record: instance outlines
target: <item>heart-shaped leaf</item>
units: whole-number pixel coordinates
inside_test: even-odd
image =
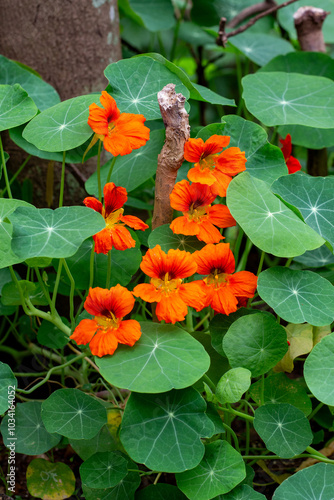
[[[27,487],[30,494],[43,500],[62,500],[71,496],[75,490],[75,477],[73,472],[69,466],[63,463],[52,463],[42,458],[38,458],[32,460],[29,464],[26,472],[27,482]]]
[[[80,465],[80,476],[83,483],[90,488],[109,488],[117,485],[128,473],[127,464],[127,460],[119,454],[111,452],[100,452],[93,455]]]
[[[97,212],[87,207],[82,207],[75,206],[71,207],[62,207],[55,210],[47,209],[38,209],[34,207],[19,207],[11,214],[9,218],[13,225],[12,249],[18,256],[24,260],[31,257],[47,257],[64,258],[74,255],[84,240],[105,228],[105,222],[102,216]]]
[[[254,244],[264,251],[280,257],[294,257],[303,253],[308,250],[312,250],[322,245],[324,241],[315,231],[310,228],[291,210],[278,199],[270,190],[268,184],[258,179],[252,178],[249,173],[244,172],[232,180],[227,191],[227,204],[233,216]]]
[[[134,347],[120,346],[113,356],[106,356],[95,359],[101,374],[110,384],[138,392],[155,393],[167,391],[173,388],[180,389],[192,385],[203,376],[210,366],[210,358],[200,343],[195,340],[192,336],[183,330],[173,325],[163,325],[151,322],[141,322],[142,336]]]
[[[123,418],[120,437],[122,444],[133,460],[140,463],[144,463],[147,467],[156,470],[162,470],[166,472],[179,472],[196,467],[204,455],[204,446],[200,438],[213,436],[214,425],[205,413],[206,405],[204,400],[196,390],[189,388],[178,391],[174,390],[161,394],[140,394],[132,393],[127,403]]]
[[[283,458],[291,458],[296,455],[302,453],[312,442],[313,436],[309,422],[302,411],[287,403],[275,404],[270,403],[260,407],[255,411],[254,422],[254,428],[264,442],[269,450]]]
[[[176,475],[177,485],[187,496],[191,500],[209,500],[217,495],[226,493],[233,488],[244,479],[246,475],[244,462],[240,454],[226,441],[222,441],[218,440],[205,446],[205,454],[199,465],[191,470]]]
[[[305,125],[321,128],[334,128],[334,82],[324,77],[292,73],[274,72],[269,73],[259,72],[243,77],[242,84],[244,89],[243,96],[249,111],[259,120],[267,126],[294,124]]]
[[[315,250],[306,252],[302,255],[295,257],[293,260],[304,265],[302,266],[313,268],[317,268],[329,265],[334,263],[334,255],[325,244],[323,246]]]
[[[27,93],[18,83],[14,85],[0,85],[0,132],[25,123],[35,116],[38,110],[33,100],[29,97]]]
[[[332,334],[324,337],[313,349],[307,358],[304,367],[304,375],[307,384],[314,396],[320,401],[329,405],[334,406],[334,332]]]
[[[322,326],[330,324],[334,318],[334,287],[330,282],[313,272],[309,271],[295,271],[285,267],[273,267],[261,273],[258,280],[258,292],[261,298],[270,305],[278,315],[286,321],[293,323],[301,323],[306,322],[316,326]]]
[[[139,58],[126,59],[113,63],[106,68],[104,73],[110,84],[110,92],[115,99],[120,110],[128,113],[143,114],[147,120],[161,119],[161,115],[157,98],[157,93],[162,90],[165,85],[172,83],[176,84],[175,93],[182,93],[185,98],[189,99],[189,91],[182,83],[180,79],[163,65],[149,57],[144,56]],[[128,84],[131,80],[131,85]]]
[[[247,368],[238,367],[227,371],[221,378],[218,383],[216,389],[216,396],[220,403],[224,404],[227,403],[235,403],[239,401],[244,393],[249,389],[251,382],[251,373]]]
[[[23,89],[27,92],[30,97],[41,111],[60,102],[60,98],[55,89],[41,78],[21,66],[13,61],[1,55],[0,56],[0,84],[8,84],[6,85],[20,84]]]
[[[333,496],[334,466],[331,464],[319,463],[317,464],[299,471],[288,478],[276,489],[272,500],[312,500],[316,499],[323,500],[330,500]]]
[[[293,46],[286,40],[277,36],[261,33],[244,32],[237,35],[229,40],[230,44],[238,49],[247,57],[252,61],[261,66],[266,64],[275,57],[289,52],[293,52],[294,50]]]
[[[104,406],[98,401],[92,397],[76,389],[59,389],[53,393],[42,403],[42,418],[46,429],[50,432],[57,432],[67,437],[75,439],[89,439],[95,436],[101,428],[107,421],[107,415]]]
[[[273,192],[277,193],[286,201],[299,209],[306,223],[334,246],[334,177],[315,177],[307,175],[289,175],[278,179],[272,186]]]
[[[38,455],[48,451],[59,443],[61,435],[52,433],[55,431],[48,432],[45,427],[41,417],[41,403],[36,401],[31,401],[24,403],[18,403],[15,410],[15,429],[14,436],[11,434],[12,430],[8,424],[8,414],[3,419],[1,425],[1,431],[5,446],[8,446],[15,442],[15,452],[29,455]],[[15,441],[12,440],[15,436]]]
[[[89,114],[89,105],[95,102],[99,104],[99,99],[100,95],[96,94],[76,97],[60,103],[47,109],[35,117],[27,126],[23,132],[23,138],[30,142],[39,149],[52,152],[66,151],[77,147],[84,143],[93,133],[87,122]],[[23,122],[15,124],[18,125]]]
[[[251,371],[253,377],[259,376],[275,366],[278,361],[283,357],[288,348],[286,333],[283,327],[277,323],[273,316],[261,313],[241,317],[234,322],[229,329],[223,340],[223,348],[232,368],[243,367]]]

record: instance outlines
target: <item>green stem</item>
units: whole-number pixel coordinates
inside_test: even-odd
[[[323,407],[323,405],[325,404],[320,402],[311,413],[308,417],[309,420],[311,420],[318,411]]]
[[[261,300],[260,301],[252,302],[251,303],[252,306],[255,306],[265,304],[265,301]]]
[[[62,207],[63,205],[64,186],[65,184],[65,165],[66,151],[63,151],[62,169],[61,174],[60,195],[59,193],[59,207]]]
[[[98,192],[99,200],[101,203],[102,199],[102,192],[101,179],[100,168],[101,150],[102,143],[100,140],[98,146],[97,165],[97,174],[98,188]]]
[[[229,406],[228,408],[220,406],[219,405],[219,409],[225,412],[231,413],[242,418],[251,422],[253,422],[254,419],[255,418],[249,415],[238,411],[234,409]]]
[[[248,256],[253,245],[253,243],[248,239],[246,243],[245,249],[239,263],[238,264],[236,271],[237,272],[244,270],[246,268]]]
[[[197,324],[194,328],[194,331],[198,330],[202,325],[206,321],[210,318],[210,312],[208,312]]]
[[[184,17],[184,14],[187,6],[187,2],[186,1],[184,5],[185,6],[180,9],[180,16],[178,17],[176,25],[174,30],[172,46],[170,56],[170,62],[171,60],[172,62],[175,57],[175,53],[178,39],[178,35],[181,23]]]
[[[290,258],[286,261],[285,266],[285,267],[289,267],[291,263],[293,260],[293,258]]]
[[[46,298],[50,307],[52,316],[53,315],[57,313],[53,307],[53,304],[48,290],[43,280],[42,279],[39,269],[36,267],[34,269],[39,283],[44,294],[44,295]]]
[[[238,261],[239,254],[240,248],[244,233],[243,229],[239,226],[238,236],[237,237],[233,250],[234,257],[236,262]]]
[[[261,377],[261,384],[260,388],[261,386],[260,399],[260,405],[263,405],[264,403],[264,395],[265,381],[264,374],[262,374]]]
[[[61,276],[61,272],[63,263],[63,259],[60,259],[59,261],[57,273],[54,287],[53,291],[52,300],[52,308],[51,310],[55,309],[56,299]]]
[[[245,452],[247,456],[249,454],[250,442],[250,425],[248,420],[246,420],[246,442],[245,447],[246,445]]]
[[[205,373],[202,378],[203,381],[209,386],[211,390],[215,393],[216,389],[216,386],[215,385],[211,380]]]
[[[94,277],[94,260],[95,255],[94,248],[95,244],[93,240],[93,244],[90,257],[90,275],[88,291],[93,285]]]
[[[153,484],[155,485],[159,482],[158,481],[162,474],[162,472],[159,472],[156,477]]]
[[[236,68],[237,82],[239,93],[238,91],[239,97],[239,101],[236,113],[239,117],[241,115],[243,107],[242,92],[242,87],[241,83],[242,75],[242,68],[240,59],[240,55],[237,53],[235,56],[236,64]]]
[[[234,442],[236,450],[240,453],[240,449],[237,437],[235,433],[232,428],[228,425],[224,423],[223,424],[224,428],[232,435]]]
[[[112,175],[113,169],[117,158],[116,156],[112,158],[107,177],[106,183],[109,183],[111,175]]]
[[[188,332],[190,332],[194,331],[193,323],[193,319],[192,312],[193,311],[189,310],[186,316],[186,327]]]
[[[262,251],[260,260],[257,272],[257,277],[261,273],[263,265],[265,254],[265,253],[266,252]]]
[[[17,392],[19,392],[23,394],[29,394],[31,393],[44,384],[49,380],[53,372],[58,371],[68,366],[85,357],[87,355],[84,353],[82,353],[69,361],[61,365],[51,368],[47,373],[44,379],[35,385],[30,389],[29,390],[17,389]]]
[[[12,194],[11,192],[10,185],[8,177],[5,159],[4,154],[3,146],[1,138],[1,134],[0,137],[0,144],[1,158],[2,166],[4,174],[6,188],[8,193],[8,197],[11,198],[12,198]]]
[[[28,155],[28,156],[19,168],[12,177],[9,183],[11,185],[15,180],[24,168],[30,159],[32,155]],[[7,190],[7,187],[6,187],[1,191],[0,196],[1,197],[3,197]]]
[[[111,253],[109,250],[108,255],[107,271],[106,284],[106,289],[109,289],[110,287],[111,268]]]
[[[73,330],[75,328],[74,309],[74,300],[75,282],[65,259],[61,259],[63,260],[64,267],[68,277],[70,281],[70,293],[69,297],[70,305],[70,316],[71,326]]]
[[[28,314],[29,316],[33,315],[39,317],[48,321],[52,323],[67,335],[70,336],[71,334],[71,329],[63,323],[59,316],[52,316],[49,312],[45,312],[38,309],[34,307],[30,300],[31,299],[25,299],[26,304],[28,307]]]

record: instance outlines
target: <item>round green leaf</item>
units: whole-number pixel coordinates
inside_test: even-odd
[[[174,234],[170,228],[168,223],[153,230],[149,236],[148,241],[149,247],[152,248],[159,244],[164,252],[168,252],[169,249],[178,249],[186,251],[193,253],[194,251],[199,250],[206,244],[198,240],[196,236],[188,236],[180,234]]]
[[[46,298],[39,283],[33,283],[26,280],[20,280],[19,283],[22,293],[25,298],[29,298],[34,305],[47,305],[48,303]],[[12,305],[21,305],[21,298],[20,293],[17,286],[15,282],[11,282],[5,284],[2,290],[2,303],[7,306]]]
[[[48,347],[54,349],[58,349],[62,348],[69,343],[69,337],[62,331],[54,325],[48,321],[43,320],[38,330],[37,335],[37,339],[40,344]],[[69,326],[69,324],[66,318],[62,318],[62,320],[65,324]]]
[[[329,405],[334,406],[334,332],[332,334],[324,337],[313,349],[307,358],[304,367],[304,374],[307,385],[315,397],[322,402]]]
[[[42,418],[46,429],[50,432],[57,432],[67,437],[75,439],[89,439],[95,436],[101,428],[107,421],[107,416],[105,408],[99,401],[77,389],[59,389],[53,393],[42,403]]]
[[[194,384],[209,369],[210,359],[202,345],[193,338],[190,334],[174,325],[163,325],[151,322],[141,322],[142,335],[138,342],[131,348],[121,345],[113,355],[95,359],[101,374],[110,384],[138,392],[155,393],[167,391],[173,388],[180,389]]]
[[[99,99],[100,95],[96,94],[76,97],[60,103],[47,109],[35,117],[27,126],[23,132],[23,138],[41,150],[52,152],[66,151],[77,147],[84,143],[93,133],[87,122],[89,114],[89,105],[95,102],[99,104]],[[18,125],[23,122],[15,124]]]
[[[216,396],[220,403],[224,404],[227,403],[235,403],[239,401],[244,393],[249,389],[251,382],[251,373],[247,368],[237,367],[239,368],[234,368],[226,372],[221,378],[217,385],[216,390]]]
[[[63,463],[52,463],[46,460],[39,458],[32,460],[29,464],[26,472],[27,482],[27,487],[30,494],[44,500],[62,500],[71,496],[75,490],[75,476],[69,466]]]
[[[205,446],[205,454],[202,460],[198,466],[191,470],[186,471],[176,476],[177,484],[180,489],[185,493],[190,500],[208,500],[219,494],[227,493],[245,478],[246,475],[244,462],[240,454],[226,441],[216,441]]]
[[[272,500],[332,500],[333,496],[334,468],[332,464],[320,463],[299,471],[288,478],[276,489]]]
[[[277,12],[279,22],[285,30],[289,32],[291,38],[297,41],[297,35],[296,30],[294,24],[294,14],[300,7],[305,6],[310,6],[322,9],[328,12],[328,15],[321,29],[323,33],[325,41],[328,43],[334,43],[334,17],[333,12],[334,4],[333,0],[312,0],[312,3],[308,0],[300,0],[282,9]]]
[[[334,248],[334,177],[315,177],[307,175],[290,175],[279,178],[272,186],[272,190],[279,195],[286,201],[299,209],[306,223],[328,241]]]
[[[110,92],[115,99],[120,110],[128,113],[143,114],[147,120],[161,119],[161,115],[157,97],[157,93],[162,90],[165,85],[172,83],[176,84],[175,93],[182,93],[185,98],[189,99],[189,91],[182,83],[180,79],[163,65],[149,57],[144,56],[139,58],[126,59],[110,65],[106,68],[104,73],[110,84],[111,90]],[[128,84],[131,80],[131,85]]]
[[[12,248],[16,255],[24,260],[31,257],[48,257],[65,258],[74,255],[84,240],[105,228],[105,221],[99,213],[87,207],[82,207],[75,206],[71,207],[62,207],[55,210],[47,209],[38,209],[34,207],[19,207],[9,217],[13,225]]]
[[[309,421],[302,411],[287,403],[280,404],[267,404],[260,407],[255,411],[254,422],[254,428],[264,442],[266,446],[269,450],[283,458],[290,458],[303,452],[311,444],[313,437]]]
[[[246,484],[242,484],[233,489],[232,491],[225,495],[213,500],[265,500],[266,498],[265,496],[260,493],[256,491],[248,485]]]
[[[12,230],[12,225],[8,221],[7,217],[14,212],[15,209],[20,206],[27,206],[31,207],[33,206],[21,200],[9,199],[0,199],[0,239],[1,243],[0,250],[0,268],[4,268],[17,263],[21,262],[25,259],[21,259],[16,255],[15,255],[11,248]]]
[[[18,403],[15,412],[15,436],[13,436],[9,433],[8,422],[8,414],[3,419],[1,425],[1,431],[5,446],[8,446],[15,442],[15,452],[29,455],[36,455],[44,453],[48,451],[59,443],[61,436],[57,434],[50,434],[45,427],[41,417],[41,403],[36,401],[22,403]],[[16,441],[12,441],[13,437],[16,437]]]
[[[132,469],[115,487],[103,489],[95,489],[89,487],[84,484],[82,485],[84,496],[86,500],[134,500],[134,494],[138,487],[141,481],[139,474],[139,472],[133,472],[137,469],[137,465],[129,459],[129,457],[119,452],[114,452],[127,459],[128,469]]]
[[[186,500],[187,498],[178,488],[172,485],[163,483],[158,483],[156,484],[152,484],[143,489],[139,490],[136,496],[136,500]]]
[[[214,425],[205,413],[206,405],[204,400],[196,390],[189,388],[178,391],[174,390],[161,394],[140,394],[132,393],[125,408],[120,436],[122,444],[132,459],[139,463],[143,463],[149,468],[155,470],[162,470],[166,472],[179,472],[196,467],[204,455],[204,447],[200,437],[211,437],[214,431]]]
[[[116,186],[122,186],[129,192],[133,190],[155,175],[157,167],[157,159],[163,146],[165,138],[165,134],[164,130],[156,130],[150,132],[150,139],[144,146],[137,150],[132,151],[129,155],[122,156],[118,156],[113,168],[112,174],[110,178],[110,182],[114,182]],[[95,171],[85,183],[85,189],[90,195],[98,196],[98,189],[97,174]],[[101,169],[101,182],[102,186],[106,184],[112,160],[105,163]]]
[[[248,369],[252,372],[252,376],[255,377],[265,373],[276,365],[281,360],[288,349],[287,336],[283,327],[276,322],[275,318],[271,315],[258,313],[241,317],[234,322],[229,329],[223,340],[223,348],[227,356],[232,367],[243,367]]]
[[[223,347],[222,343],[225,335],[232,324],[239,318],[246,315],[250,314],[254,314],[258,313],[258,310],[252,309],[247,309],[242,307],[238,309],[235,313],[231,313],[231,314],[227,316],[222,314],[216,314],[210,323],[209,329],[210,329],[212,347],[222,356],[226,357]]]
[[[170,0],[147,0],[144,2],[141,0],[129,0],[132,9],[142,20],[146,28],[150,31],[155,32],[165,30],[174,27],[176,22],[174,14],[174,9]]]
[[[96,453],[99,452],[103,452],[112,451],[117,449],[117,441],[111,433],[107,425],[104,425],[98,433],[97,435],[90,439],[70,439],[69,441],[71,446],[74,450],[80,457],[82,460],[86,460]]]
[[[297,73],[309,75],[322,76],[334,80],[334,61],[329,55],[319,52],[307,52],[300,51],[296,52],[291,52],[287,54],[278,56],[273,59],[259,70],[262,72],[275,72],[279,71],[287,73]]]
[[[90,488],[107,488],[115,486],[128,474],[127,465],[127,460],[116,453],[110,452],[101,452],[93,455],[80,465],[80,474],[82,482]]]
[[[295,271],[285,267],[273,267],[261,273],[258,280],[258,292],[261,298],[281,317],[286,321],[293,323],[300,323],[307,322],[315,326],[324,326],[330,324],[334,318],[334,287],[330,282],[313,272],[309,271]]]
[[[267,126],[294,124],[305,125],[321,128],[334,128],[334,82],[324,77],[293,73],[273,72],[269,73],[259,72],[243,77],[242,84],[244,89],[243,96],[248,110],[259,120]]]
[[[269,185],[258,179],[252,178],[249,173],[245,172],[232,179],[227,191],[227,204],[233,216],[254,244],[262,250],[273,255],[283,257],[294,257],[302,254],[306,251],[316,249],[325,242],[314,230],[310,228],[291,210],[278,199],[270,190]]]
[[[35,116],[38,110],[33,100],[29,97],[27,93],[18,83],[14,85],[0,85],[0,132],[25,123]]]
[[[275,57],[289,52],[293,52],[294,50],[293,46],[286,40],[277,36],[273,36],[268,34],[245,32],[230,39],[229,43],[241,51],[248,58],[260,66],[263,66]]]
[[[258,404],[277,403],[289,403],[302,411],[307,416],[311,413],[312,409],[311,400],[307,394],[303,386],[294,380],[289,379],[284,373],[275,373],[264,379],[264,403],[261,399],[261,389],[262,381],[260,380],[251,385],[249,392],[254,401]]]
[[[23,89],[27,92],[30,97],[41,111],[60,102],[60,97],[53,87],[42,79],[13,61],[1,55],[0,56],[0,84],[8,84],[6,85],[20,84]]]
[[[11,407],[12,403],[15,402],[15,392],[17,385],[17,381],[9,365],[6,364],[0,361],[0,414],[4,414],[7,409]]]
[[[119,283],[124,287],[129,283],[132,277],[139,268],[141,262],[142,254],[138,248],[132,248],[122,251],[113,249],[110,251],[111,267],[112,270],[110,282],[110,286],[114,286]],[[84,241],[76,253],[65,260],[74,279],[76,288],[80,290],[85,290],[89,288],[90,272],[90,258],[93,245],[93,241],[90,239]],[[108,263],[108,256],[104,254],[100,254],[94,253],[94,281],[93,286],[105,288]],[[69,278],[64,270],[62,272],[62,282],[70,284]],[[56,260],[52,262],[56,272],[58,268],[58,261]]]
[[[261,126],[235,115],[229,115],[222,117],[223,124],[211,124],[201,129],[197,136],[201,138],[205,141],[214,134],[230,136],[230,142],[228,147],[239,147],[241,151],[244,151],[247,160],[246,167],[251,176],[265,181],[270,184],[280,176],[288,173],[285,161],[281,149],[268,142],[267,134]]]
[[[303,255],[295,257],[294,261],[302,264],[306,267],[317,268],[329,265],[334,263],[334,255],[325,244],[323,246],[319,248],[312,251],[305,252]]]

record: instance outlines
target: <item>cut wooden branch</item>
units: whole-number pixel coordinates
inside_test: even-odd
[[[173,210],[170,205],[170,200],[169,196],[172,191],[175,184],[178,169],[180,168],[184,159],[184,144],[190,138],[189,116],[184,107],[186,98],[181,94],[175,94],[175,84],[167,84],[158,94],[158,101],[160,108],[166,131],[166,137],[164,145],[158,157],[158,163],[156,176],[155,199],[152,225],[152,229],[171,222],[173,215]]]
[[[322,31],[323,23],[329,13],[321,9],[313,7],[300,7],[294,15],[294,22],[296,29],[299,43],[302,51],[319,52],[326,53],[326,48]],[[307,170],[310,175],[315,176],[327,176],[328,171],[327,166],[327,149],[324,148],[319,150],[308,149]]]
[[[225,31],[226,22],[226,18],[221,18],[219,27],[218,36],[216,43],[221,46],[225,47],[228,39],[241,33],[245,31],[250,27],[256,23],[261,18],[274,13],[278,10],[287,6],[297,1],[298,0],[290,0],[278,5],[276,5],[261,13],[251,19],[244,25],[231,32],[227,33]]]

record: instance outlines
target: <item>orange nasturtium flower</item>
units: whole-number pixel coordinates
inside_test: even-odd
[[[208,244],[202,249],[193,253],[192,255],[198,266],[197,273],[206,276],[204,280],[194,282],[206,295],[206,306],[210,305],[216,312],[228,315],[236,311],[238,306],[243,302],[245,298],[250,298],[254,296],[255,291],[257,284],[257,278],[253,273],[246,271],[242,271],[235,273],[235,260],[228,243],[220,243],[216,245]]]
[[[146,120],[144,116],[140,114],[121,113],[114,99],[106,91],[102,91],[100,99],[103,109],[94,103],[89,106],[89,112],[88,125],[92,128],[95,133],[95,143],[98,138],[103,141],[104,148],[114,156],[121,155],[126,155],[146,144],[149,139],[150,129],[143,124]]]
[[[118,250],[126,250],[124,249],[135,247],[135,242],[125,225],[137,230],[146,230],[149,226],[136,217],[131,215],[123,216],[124,209],[122,207],[127,199],[127,192],[125,188],[116,186],[114,183],[107,183],[104,187],[104,208],[100,201],[93,197],[86,197],[83,202],[88,207],[100,213],[105,218],[106,228],[102,230],[93,236],[95,244],[94,252],[107,254],[113,247]]]
[[[185,160],[196,164],[188,172],[188,177],[190,181],[211,186],[213,191],[220,196],[226,196],[226,190],[233,176],[247,169],[245,166],[246,160],[245,153],[241,151],[238,147],[231,147],[221,151],[230,143],[230,136],[225,136],[213,135],[205,142],[201,139],[190,139],[185,143],[184,154]]]
[[[280,139],[280,143],[282,144],[282,152],[284,156],[288,170],[288,174],[292,174],[302,169],[300,162],[295,157],[291,156],[292,149],[291,136],[292,135],[288,134],[287,135],[285,139]]]
[[[140,324],[135,320],[123,320],[123,317],[130,313],[133,308],[135,300],[132,294],[124,287],[119,284],[109,289],[105,289],[97,287],[89,289],[89,293],[85,301],[84,306],[85,310],[95,318],[91,319],[83,319],[75,329],[70,338],[74,340],[80,345],[84,345],[89,344],[92,354],[100,357],[113,354],[119,343],[133,346],[140,337],[141,333]]]
[[[192,283],[182,283],[183,279],[192,275],[196,272],[197,266],[191,254],[185,251],[170,249],[167,254],[158,245],[152,249],[149,249],[144,257],[140,266],[143,272],[151,278],[150,283],[140,284],[135,287],[133,292],[136,297],[140,297],[147,302],[157,302],[156,314],[159,321],[164,320],[168,323],[173,323],[184,320],[187,313],[187,306],[193,307],[198,311],[204,307],[205,294],[200,291],[197,286]]]
[[[183,212],[183,216],[173,220],[170,227],[175,234],[196,235],[199,240],[208,243],[218,243],[223,237],[215,226],[223,228],[235,226],[236,222],[231,215],[227,206],[221,204],[211,205],[216,196],[209,186],[196,183],[190,184],[188,181],[184,180],[176,184],[170,196],[170,202],[172,207],[176,210]]]

